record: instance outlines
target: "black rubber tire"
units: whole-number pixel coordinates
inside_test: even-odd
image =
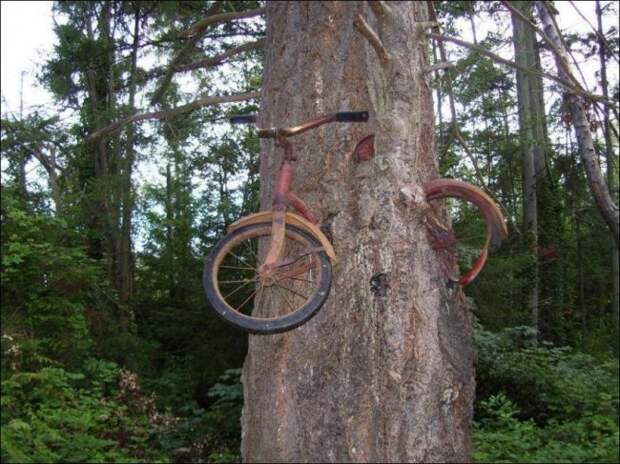
[[[321,277],[315,293],[305,305],[293,312],[279,318],[258,318],[245,315],[231,308],[221,297],[215,286],[214,273],[217,278],[217,271],[214,267],[218,254],[233,240],[239,235],[255,229],[261,229],[267,226],[271,227],[271,223],[260,223],[241,227],[228,234],[217,243],[205,261],[203,276],[203,285],[207,298],[215,312],[225,321],[242,330],[255,334],[274,334],[291,330],[303,324],[315,316],[328,298],[332,280],[331,262],[324,250],[318,253],[321,270]],[[287,224],[286,228],[308,240],[312,247],[321,247],[319,240],[309,233],[297,227]]]

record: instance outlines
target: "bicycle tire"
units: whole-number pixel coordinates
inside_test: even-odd
[[[428,201],[452,198],[463,200],[475,206],[478,210],[486,227],[486,238],[484,246],[480,249],[480,253],[473,266],[465,273],[458,278],[459,285],[464,286],[472,282],[482,270],[487,260],[490,247],[497,248],[508,235],[508,231],[502,213],[491,198],[479,188],[460,180],[440,178],[429,182],[423,186]]]
[[[283,316],[277,317],[256,317],[252,315],[247,315],[231,307],[222,295],[217,280],[221,264],[236,242],[240,243],[246,237],[268,237],[271,232],[271,222],[247,225],[236,229],[222,238],[215,246],[205,261],[203,276],[203,285],[207,298],[216,314],[225,321],[237,328],[253,334],[273,334],[292,330],[308,321],[318,313],[328,297],[332,281],[332,273],[330,260],[324,250],[313,253],[318,259],[318,264],[320,268],[320,279],[316,279],[318,284],[315,291],[304,305]],[[305,240],[310,247],[321,248],[320,240],[308,232],[297,227],[286,224],[286,235]]]

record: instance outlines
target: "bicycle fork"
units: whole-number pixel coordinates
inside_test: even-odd
[[[292,153],[292,146],[290,142],[283,137],[278,137],[276,140],[277,145],[284,149],[284,157],[276,182],[272,206],[272,225],[270,246],[264,262],[258,269],[259,273],[265,278],[269,277],[274,268],[276,268],[283,252],[286,227],[286,210],[289,203],[303,216],[313,224],[317,224],[318,220],[312,213],[301,199],[290,190],[294,175],[294,169],[293,162],[297,160]]]

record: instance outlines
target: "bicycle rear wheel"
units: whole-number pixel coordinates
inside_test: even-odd
[[[424,185],[427,201],[431,202],[435,200],[448,199],[453,203],[447,205],[448,212],[453,218],[453,225],[456,230],[457,234],[438,224],[428,223],[427,227],[432,239],[432,247],[441,252],[446,252],[448,256],[457,254],[460,277],[449,277],[461,285],[466,285],[474,280],[484,267],[489,253],[489,249],[498,247],[508,234],[505,222],[500,210],[490,197],[480,189],[463,181],[439,178]],[[455,201],[465,202],[470,206],[456,205]],[[450,275],[450,268],[446,271]],[[453,213],[459,213],[456,217]]]
[[[255,334],[273,334],[293,329],[306,322],[315,315],[327,299],[332,281],[331,265],[328,257],[317,238],[298,227],[287,224],[283,252],[273,271],[267,276],[258,271],[268,250],[271,236],[271,223],[261,223],[241,227],[226,235],[214,248],[205,262],[203,283],[206,295],[216,313],[226,321],[238,328]]]

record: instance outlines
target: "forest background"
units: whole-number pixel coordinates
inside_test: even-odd
[[[21,108],[2,109],[2,279],[1,456],[8,462],[118,461],[231,462],[239,460],[239,417],[243,401],[239,376],[247,347],[247,336],[222,323],[208,307],[201,284],[203,258],[233,220],[258,209],[258,141],[253,130],[229,126],[227,116],[258,111],[262,69],[262,2],[111,2],[57,2],[53,3],[55,45],[30,77],[54,98],[48,105],[29,106],[27,92],[20,96]],[[524,162],[532,142],[524,134],[515,69],[499,64],[484,51],[518,62],[521,57],[508,6],[503,2],[434,2],[443,35],[466,39],[468,47],[445,43],[445,58],[438,41],[431,44],[435,63],[451,62],[432,71],[441,175],[462,179],[484,188],[501,206],[509,224],[510,238],[493,254],[481,275],[466,290],[476,322],[477,376],[474,434],[476,461],[618,462],[618,275],[616,246],[592,199],[560,84],[544,80],[545,142],[541,148],[545,162],[536,200],[536,223],[527,220],[533,203],[526,193]],[[615,102],[616,114],[600,103],[588,106],[596,153],[618,205],[618,2],[566,2],[559,14],[577,16],[584,27],[564,31],[564,40],[585,76],[582,86]],[[473,212],[462,206],[454,212],[454,228],[465,232],[477,226]],[[551,52],[541,45],[539,70],[555,75]],[[92,133],[106,131],[105,143],[92,143]],[[219,15],[220,19],[196,28],[200,18]],[[140,122],[115,125],[138,114],[147,115]]]

